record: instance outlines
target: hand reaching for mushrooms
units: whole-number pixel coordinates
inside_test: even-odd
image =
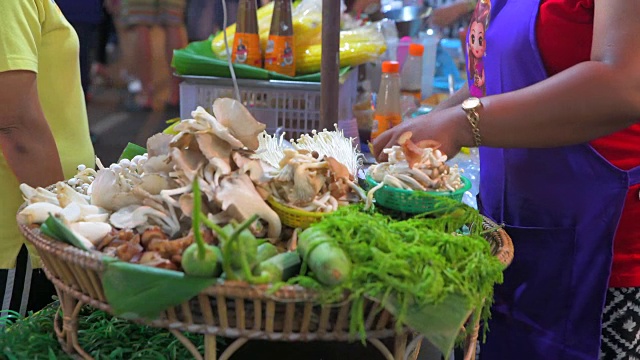
[[[449,158],[453,158],[460,150],[462,146],[473,144],[471,129],[467,121],[466,116],[463,110],[457,107],[435,111],[428,114],[405,121],[401,124],[385,132],[375,139],[374,144],[374,155],[378,161],[387,161],[387,154],[383,153],[383,149],[398,145],[398,140],[401,135],[409,131],[413,133],[412,140],[417,143],[426,140],[432,140],[441,144],[439,150]]]

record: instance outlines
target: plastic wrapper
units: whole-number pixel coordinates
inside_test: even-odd
[[[292,16],[295,40],[296,66],[296,75],[302,75],[320,72],[321,56],[322,8],[322,0],[302,0],[294,5]],[[375,61],[386,49],[385,37],[380,29],[379,24],[372,24],[340,32],[340,67],[357,66],[370,61]],[[258,9],[258,25],[260,33],[261,45],[264,52],[269,34],[273,7],[273,2]],[[214,37],[211,43],[212,52],[219,58],[226,59],[226,52],[223,33],[221,32]],[[227,27],[227,37],[230,44],[232,43],[235,31],[235,24]],[[340,9],[345,10],[343,1]]]
[[[376,24],[370,24],[356,29],[343,31],[340,32],[340,66],[357,66],[375,60],[386,51],[386,44],[384,36],[378,30]],[[296,66],[298,74],[306,74],[316,72],[320,70],[321,62],[321,52],[322,48],[320,43],[311,45],[298,47],[296,49]]]

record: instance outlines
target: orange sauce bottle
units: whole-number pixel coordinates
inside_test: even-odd
[[[295,77],[295,57],[294,38],[292,18],[291,4],[290,0],[275,0],[271,26],[265,54],[265,69],[285,75]]]
[[[257,5],[256,0],[240,0],[238,5],[236,31],[234,38],[232,52],[232,62],[238,64],[244,64],[262,68],[262,58],[257,17]]]
[[[400,71],[399,63],[395,61],[385,61],[382,65],[382,76],[380,84],[380,88],[377,97],[376,106],[371,138],[374,139],[381,134],[402,122],[401,108],[400,104],[401,84],[399,71]]]

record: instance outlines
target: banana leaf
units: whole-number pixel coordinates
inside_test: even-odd
[[[192,298],[208,287],[214,284],[217,279],[188,276],[181,272],[128,263],[116,260],[107,260],[105,271],[102,278],[102,282],[106,297],[115,315],[131,320],[138,319],[152,320],[157,318],[162,311],[170,307],[178,305]]]
[[[408,310],[405,317],[401,319],[404,324],[423,335],[439,350],[448,358],[454,347],[463,326],[473,311],[467,298],[460,295],[450,295],[438,304],[433,304],[419,305],[414,303],[408,305]],[[391,314],[396,315],[400,306],[397,301],[393,296],[389,296],[383,305]]]
[[[207,76],[230,78],[231,76],[227,60],[218,58],[214,54],[211,49],[212,36],[208,40],[192,42],[182,49],[178,49],[173,52],[172,66],[178,75]],[[320,82],[321,77],[319,73],[291,77],[274,72],[270,72],[264,69],[241,64],[233,64],[237,79],[274,80],[303,81],[306,82]],[[350,67],[341,68],[340,75],[342,77],[349,72]]]
[[[135,156],[144,154],[148,151],[143,147],[133,143],[129,142],[123,151],[119,159],[119,160],[126,159],[130,160],[134,158]]]
[[[69,229],[57,218],[51,215],[50,215],[44,223],[40,227],[41,232],[50,237],[59,241],[61,241],[86,251],[90,251],[89,250],[85,243],[77,238],[70,229]]]

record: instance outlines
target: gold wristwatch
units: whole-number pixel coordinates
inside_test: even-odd
[[[482,106],[480,99],[476,97],[471,97],[463,101],[462,108],[465,112],[468,120],[471,126],[474,139],[475,146],[478,147],[481,145],[481,138],[479,129],[478,125],[480,120],[478,111]]]

